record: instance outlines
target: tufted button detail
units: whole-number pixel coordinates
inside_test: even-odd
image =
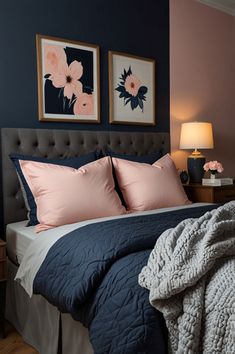
[[[70,142],[68,140],[66,143],[67,146],[70,146]]]
[[[38,142],[34,142],[33,145],[34,147],[38,147]]]
[[[50,143],[50,146],[55,146],[55,142],[54,141]]]
[[[19,139],[17,142],[18,147],[19,146],[21,145],[21,141]]]

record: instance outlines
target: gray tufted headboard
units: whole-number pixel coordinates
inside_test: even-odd
[[[76,156],[98,149],[110,148],[114,151],[123,153],[140,155],[149,153],[157,150],[163,148],[165,153],[169,152],[169,133],[143,132],[93,131],[33,129],[13,128],[2,128],[1,133],[2,159],[2,177],[3,199],[3,221],[4,225],[13,222],[24,220],[26,219],[26,211],[17,176],[12,163],[9,158],[9,153],[18,153],[27,155],[42,156],[50,158],[62,158]]]

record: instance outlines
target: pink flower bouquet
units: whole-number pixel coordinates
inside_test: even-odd
[[[215,175],[215,174],[223,172],[223,167],[221,163],[217,161],[210,161],[205,164],[204,164],[203,168],[206,172],[210,171],[211,174]]]

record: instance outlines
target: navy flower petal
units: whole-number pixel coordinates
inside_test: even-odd
[[[143,102],[139,97],[138,99],[138,103],[142,111],[143,111]]]
[[[126,93],[125,92],[121,92],[119,96],[119,98],[125,97]]]
[[[138,95],[140,92],[140,94],[145,95],[147,93],[148,89],[146,86],[141,86],[138,91]]]
[[[118,92],[122,92],[126,91],[124,86],[119,85],[117,88],[114,89],[118,91]]]
[[[124,105],[127,105],[131,100],[131,98],[128,98],[125,102],[124,100]]]
[[[130,66],[127,72],[127,76],[131,75],[132,73],[131,66]]]
[[[135,108],[137,108],[138,104],[138,98],[136,97],[132,97],[131,102],[131,107],[133,111]]]

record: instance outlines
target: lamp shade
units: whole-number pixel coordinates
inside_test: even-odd
[[[203,122],[188,122],[182,124],[181,129],[180,145],[180,149],[211,149],[214,147],[213,138],[212,124],[211,123]]]

